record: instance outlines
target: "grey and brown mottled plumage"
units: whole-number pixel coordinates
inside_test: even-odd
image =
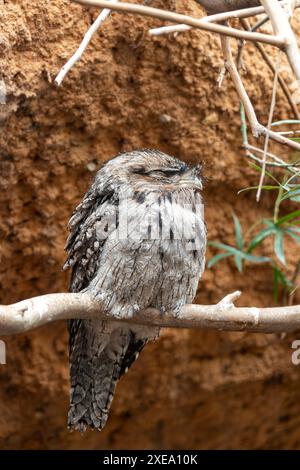
[[[202,185],[197,169],[191,169],[181,161],[155,150],[138,150],[119,155],[107,163],[99,170],[91,187],[69,221],[70,234],[67,244],[68,258],[64,268],[72,267],[70,290],[74,292],[84,291],[102,300],[112,315],[124,319],[124,323],[98,320],[72,320],[68,322],[70,341],[70,367],[71,391],[68,424],[70,428],[84,431],[87,426],[101,430],[107,421],[108,413],[118,379],[127,371],[147,342],[158,337],[159,328],[125,323],[127,318],[137,314],[139,310],[149,307],[159,308],[162,313],[167,310],[179,311],[181,306],[192,301],[196,293],[198,282],[204,268],[206,238],[200,192]]]

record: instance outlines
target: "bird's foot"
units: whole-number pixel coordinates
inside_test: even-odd
[[[182,309],[185,304],[186,303],[182,300],[178,301],[177,301],[173,309],[172,310],[173,316],[176,318],[180,318]]]
[[[130,319],[136,315],[140,310],[140,306],[138,304],[128,305],[123,306],[119,304],[115,303],[110,311],[111,315],[119,319]]]

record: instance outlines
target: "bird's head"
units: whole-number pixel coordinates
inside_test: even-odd
[[[174,192],[186,188],[199,192],[202,188],[202,179],[200,173],[201,169],[201,165],[192,168],[180,160],[163,153],[157,150],[146,149],[123,153],[107,162],[105,166],[99,171],[97,177],[101,179],[104,175],[110,179],[110,183],[119,186],[128,185],[134,192],[145,191],[149,192],[156,191],[161,191]]]

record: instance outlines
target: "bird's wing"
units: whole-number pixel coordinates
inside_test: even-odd
[[[65,270],[72,266],[72,273],[70,287],[70,292],[78,292],[84,289],[90,282],[93,278],[98,266],[97,265],[105,242],[110,233],[116,228],[117,222],[117,212],[118,198],[114,192],[98,193],[91,188],[86,195],[75,211],[69,222],[69,226],[70,234],[66,246],[68,256],[63,268]]]
[[[118,199],[115,193],[111,191],[104,191],[100,193],[92,186],[82,201],[76,209],[69,223],[70,234],[66,246],[68,256],[63,269],[72,268],[70,287],[70,292],[79,292],[86,288],[94,276],[97,271],[101,253],[106,240],[110,233],[115,229],[118,222],[116,214],[117,214]],[[69,320],[68,323],[70,355],[72,353],[77,337],[80,332],[83,323],[82,320]]]
[[[104,426],[108,416],[108,412],[118,379],[133,363],[148,340],[157,335],[157,328],[152,333],[152,328],[120,326],[112,322],[96,320],[70,320],[68,324],[69,336],[71,389],[70,407],[68,423],[71,428],[84,429],[87,425],[100,429]],[[69,224],[71,233],[67,243],[68,258],[64,268],[72,267],[72,273],[70,290],[75,293],[86,289],[101,271],[101,262],[112,232],[118,229],[119,219],[118,214],[119,202],[114,192],[110,194],[102,193],[97,195],[95,189],[89,191],[82,202],[76,210]],[[127,246],[127,242],[113,241],[112,248],[117,256],[121,257],[122,263],[126,265],[136,244]],[[134,209],[132,210],[133,222],[132,230],[136,230],[142,216],[138,217]],[[130,276],[132,270],[124,269],[123,277]],[[126,248],[123,253],[122,246]]]

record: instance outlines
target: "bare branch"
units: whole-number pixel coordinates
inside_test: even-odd
[[[278,3],[278,7],[285,18],[289,28],[288,32],[286,25],[284,28],[277,25],[277,21],[278,11],[272,19],[277,36],[272,36],[259,33],[239,30],[222,25],[210,23],[209,21],[199,20],[185,15],[181,15],[176,13],[154,8],[139,5],[113,1],[95,0],[72,0],[78,3],[95,7],[106,7],[112,10],[128,13],[133,13],[157,18],[177,23],[182,22],[183,24],[221,34],[223,50],[226,64],[238,93],[243,104],[252,129],[253,135],[257,137],[262,134],[273,140],[297,150],[300,150],[300,144],[285,137],[279,133],[269,130],[258,122],[254,109],[248,96],[235,65],[233,60],[228,37],[233,37],[241,39],[248,39],[255,42],[259,41],[285,49],[286,47],[291,49],[291,55],[295,60],[296,56],[295,42],[296,40],[293,32],[289,25],[287,17]],[[280,37],[278,27],[284,36]],[[270,9],[267,1],[266,8]]]
[[[274,166],[287,168],[292,172],[298,175],[299,171],[299,167],[298,169],[296,165],[299,164],[294,162],[292,163],[288,163],[279,158],[275,155],[267,151],[266,155],[272,159],[274,160],[274,162],[266,161],[266,164],[270,166]],[[250,145],[248,142],[243,144],[243,146],[247,152],[246,151],[246,156],[250,156],[249,157],[254,159],[259,162],[262,163],[263,160],[250,153],[253,151],[257,153],[264,153],[264,150],[257,147]]]
[[[266,166],[268,147],[270,135],[270,130],[273,119],[274,110],[275,108],[277,88],[278,79],[280,67],[280,51],[277,51],[277,58],[274,79],[273,84],[272,95],[269,113],[268,120],[267,129],[267,133],[265,137],[265,140],[263,154],[263,161],[259,184],[256,196],[257,203],[260,199],[263,183],[265,176],[266,170]]]
[[[216,14],[203,17],[201,20],[208,22],[221,22],[226,21],[230,19],[237,18],[246,18],[263,13],[264,13],[264,9],[261,5],[260,7],[232,11],[221,13]],[[176,32],[180,32],[187,31],[193,29],[192,27],[185,24],[180,24],[178,25],[166,26],[149,30],[150,35],[157,35],[168,34]]]
[[[155,309],[151,308],[139,312],[125,321],[131,323],[163,327],[214,330],[261,332],[265,333],[288,332],[300,329],[300,305],[294,306],[268,308],[240,307],[235,307],[233,302],[241,293],[236,292],[227,296],[216,305],[186,305],[181,311],[179,315],[171,312],[162,313]],[[0,335],[11,335],[31,330],[54,321],[73,318],[82,319],[95,318],[99,319],[124,322],[124,320],[104,312],[102,302],[82,293],[60,293],[41,296],[22,301],[18,303],[6,306],[0,306]]]
[[[221,10],[223,13],[217,13],[201,18],[203,21],[212,22],[221,22],[236,18],[246,18],[264,13],[265,11],[264,7],[260,6],[248,8],[238,9],[243,2],[237,1],[235,3],[236,9],[224,10],[219,5],[219,9],[209,8],[205,8],[209,11],[217,11]],[[175,25],[167,26],[156,28],[149,30],[150,35],[160,35],[187,31],[193,29],[193,28],[185,24]],[[295,8],[300,8],[300,0],[295,1]],[[204,6],[204,2],[200,0],[196,0]],[[209,0],[209,1],[205,3],[214,3]]]
[[[243,145],[243,146],[246,150],[245,155],[246,157],[255,161],[261,164],[261,165],[264,163],[262,159],[258,157],[254,154],[250,152],[250,150],[248,146]],[[265,160],[265,165],[267,166],[271,166],[281,168],[285,168],[289,170],[290,168],[288,164],[282,164],[274,162],[266,161]],[[257,186],[256,188],[258,188]]]
[[[110,15],[111,11],[110,9],[103,9],[97,18],[87,31],[80,45],[76,51],[68,61],[62,68],[53,82],[58,86],[59,86],[68,72],[81,57],[92,38],[94,34],[109,15]],[[110,1],[112,0],[107,0]],[[119,0],[114,0],[117,1]]]
[[[300,119],[300,114],[296,105],[291,95],[288,87],[285,82],[283,78],[279,75],[278,77],[278,81],[289,103],[294,115],[296,119]],[[263,47],[260,43],[255,42],[254,45],[257,49],[268,66],[273,73],[275,74],[275,67],[268,55],[265,51]],[[246,19],[240,19],[241,23],[244,28],[245,29],[249,31],[251,30],[251,29]]]
[[[232,55],[230,44],[230,38],[221,35],[221,40],[225,63],[226,68],[229,72],[240,99],[243,105],[252,130],[253,135],[257,137],[261,135],[265,135],[269,134],[269,138],[277,142],[290,147],[297,150],[300,150],[300,144],[291,140],[286,138],[280,134],[268,129],[259,123],[256,116],[253,106],[246,91],[242,81],[239,74]]]
[[[296,38],[292,29],[290,25],[288,15],[284,12],[282,7],[278,1],[279,0],[261,0],[261,2],[272,23],[275,34],[279,36],[284,39],[285,45],[284,49],[290,64],[295,74],[297,80],[300,80],[300,55],[298,47]]]
[[[195,28],[206,30],[211,32],[246,40],[253,41],[258,41],[282,48],[285,46],[285,42],[280,36],[276,36],[259,33],[251,33],[247,31],[243,31],[217,24],[211,23],[201,19],[196,19],[192,17],[160,9],[127,3],[108,2],[107,0],[71,0],[77,3],[93,7],[98,7],[109,8],[112,10],[126,13],[139,14],[137,15],[147,16],[176,23],[186,24]]]

